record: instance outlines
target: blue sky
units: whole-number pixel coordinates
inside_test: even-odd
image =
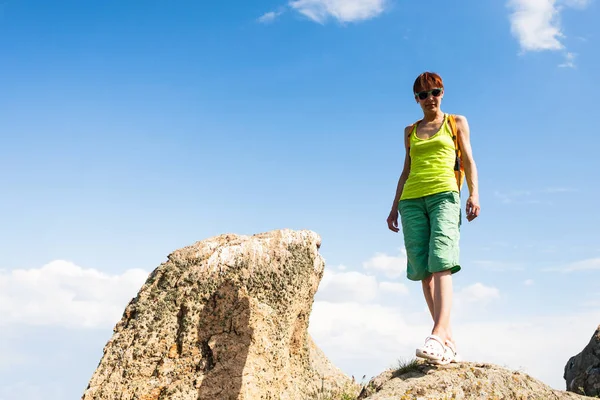
[[[444,111],[466,115],[471,127],[473,148],[480,175],[481,217],[462,226],[462,270],[454,279],[457,296],[454,324],[459,348],[467,358],[521,368],[557,388],[562,388],[562,369],[569,357],[582,349],[600,321],[600,268],[598,156],[596,73],[600,67],[597,21],[600,7],[595,0],[518,0],[491,2],[469,0],[454,4],[439,0],[427,3],[405,0],[319,0],[231,2],[153,1],[42,1],[8,0],[0,4],[0,169],[0,221],[0,304],[4,360],[0,361],[0,400],[63,399],[80,396],[124,307],[150,272],[173,250],[221,233],[252,234],[279,228],[310,229],[320,233],[328,270],[317,295],[310,329],[317,343],[347,374],[375,375],[399,357],[410,357],[430,329],[419,286],[404,279],[402,237],[387,230],[386,219],[403,162],[402,128],[421,116],[410,92],[416,75],[426,70],[440,72],[445,82]],[[365,340],[374,346],[362,354]]]

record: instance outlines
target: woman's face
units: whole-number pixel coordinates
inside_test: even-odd
[[[433,112],[437,112],[440,108],[441,102],[443,98],[444,93],[443,88],[432,87],[428,87],[423,90],[419,92],[414,96],[417,102],[421,107],[424,112],[428,113]]]

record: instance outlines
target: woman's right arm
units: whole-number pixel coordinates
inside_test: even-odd
[[[410,137],[412,126],[407,126],[404,131],[405,156],[403,169],[398,181],[396,192],[389,216],[387,220],[388,226],[389,229],[395,232],[399,232],[398,223],[398,204],[406,181],[409,175],[410,171]]]

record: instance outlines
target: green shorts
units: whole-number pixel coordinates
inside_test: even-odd
[[[458,272],[461,268],[459,264],[459,253],[460,221],[461,217],[459,192],[445,192],[414,199],[401,200],[398,207],[400,213],[405,245],[407,256],[407,276],[409,280],[417,281],[425,279],[433,273],[449,270],[453,273]]]

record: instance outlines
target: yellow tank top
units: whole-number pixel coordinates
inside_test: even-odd
[[[439,131],[428,139],[419,139],[416,134],[417,124],[413,129],[410,135],[410,152],[411,164],[409,176],[404,186],[400,200],[417,198],[448,191],[458,191],[457,181],[454,172],[454,166],[456,158],[456,153],[451,130],[448,123],[446,115]]]

